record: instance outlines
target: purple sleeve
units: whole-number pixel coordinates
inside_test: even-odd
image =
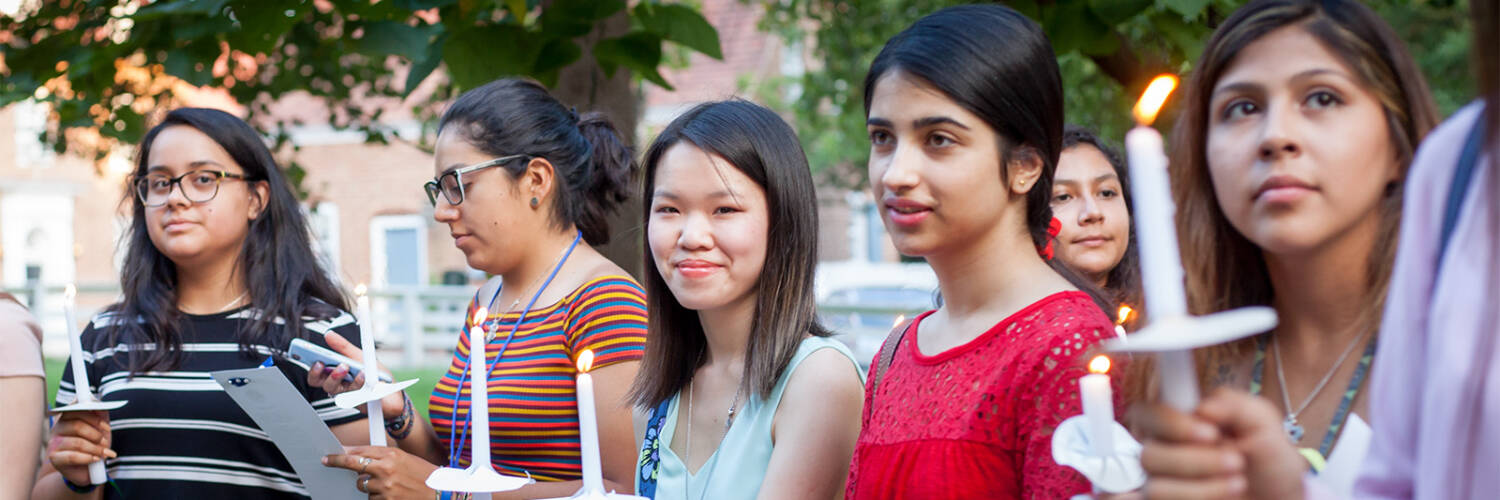
[[[1422,423],[1424,374],[1428,373],[1427,360],[1428,312],[1437,270],[1441,220],[1455,164],[1463,143],[1479,109],[1470,104],[1428,136],[1417,152],[1406,183],[1402,222],[1396,259],[1391,278],[1371,380],[1370,419],[1374,431],[1370,449],[1355,485],[1355,497],[1362,499],[1406,499],[1412,497],[1419,467],[1442,467],[1438,464],[1416,464],[1418,438]]]

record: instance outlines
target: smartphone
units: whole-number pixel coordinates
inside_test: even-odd
[[[332,372],[334,368],[341,364],[349,365],[349,371],[342,380],[346,383],[353,382],[363,368],[361,364],[329,349],[299,338],[293,339],[287,352],[287,356],[293,360],[306,364],[310,368],[316,362],[323,362],[325,373]],[[379,374],[379,380],[385,382],[392,382],[391,378],[384,374]]]

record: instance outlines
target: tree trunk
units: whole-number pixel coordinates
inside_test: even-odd
[[[552,89],[552,94],[565,104],[577,107],[580,113],[587,111],[598,111],[604,113],[621,133],[626,144],[636,145],[635,130],[640,118],[642,99],[631,73],[620,67],[611,78],[595,62],[590,46],[599,39],[623,35],[630,27],[627,11],[623,10],[601,24],[586,39],[580,60],[561,70],[556,88]],[[638,278],[641,274],[643,248],[640,197],[633,178],[631,197],[623,203],[609,219],[611,237],[608,243],[595,247],[604,255]]]

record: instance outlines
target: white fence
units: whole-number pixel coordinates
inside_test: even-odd
[[[371,324],[383,355],[383,364],[404,367],[427,367],[446,364],[452,355],[468,304],[477,288],[470,286],[411,286],[376,289],[371,290],[373,320]],[[31,306],[44,330],[44,352],[50,357],[65,357],[68,347],[62,309],[62,286],[31,286],[6,289]],[[836,337],[844,341],[864,364],[869,363],[889,329],[887,324],[856,321],[834,322],[843,326]],[[119,300],[120,292],[116,284],[80,284],[79,288],[77,318],[79,329],[95,314],[106,306]],[[910,309],[837,305],[820,305],[820,313],[825,319],[834,318],[910,316],[920,311]]]

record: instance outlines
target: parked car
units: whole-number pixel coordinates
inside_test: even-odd
[[[875,356],[891,328],[898,322],[934,307],[935,290],[931,289],[897,285],[867,285],[833,290],[819,303],[821,320],[824,325],[839,334],[838,338],[845,342],[866,367]]]

